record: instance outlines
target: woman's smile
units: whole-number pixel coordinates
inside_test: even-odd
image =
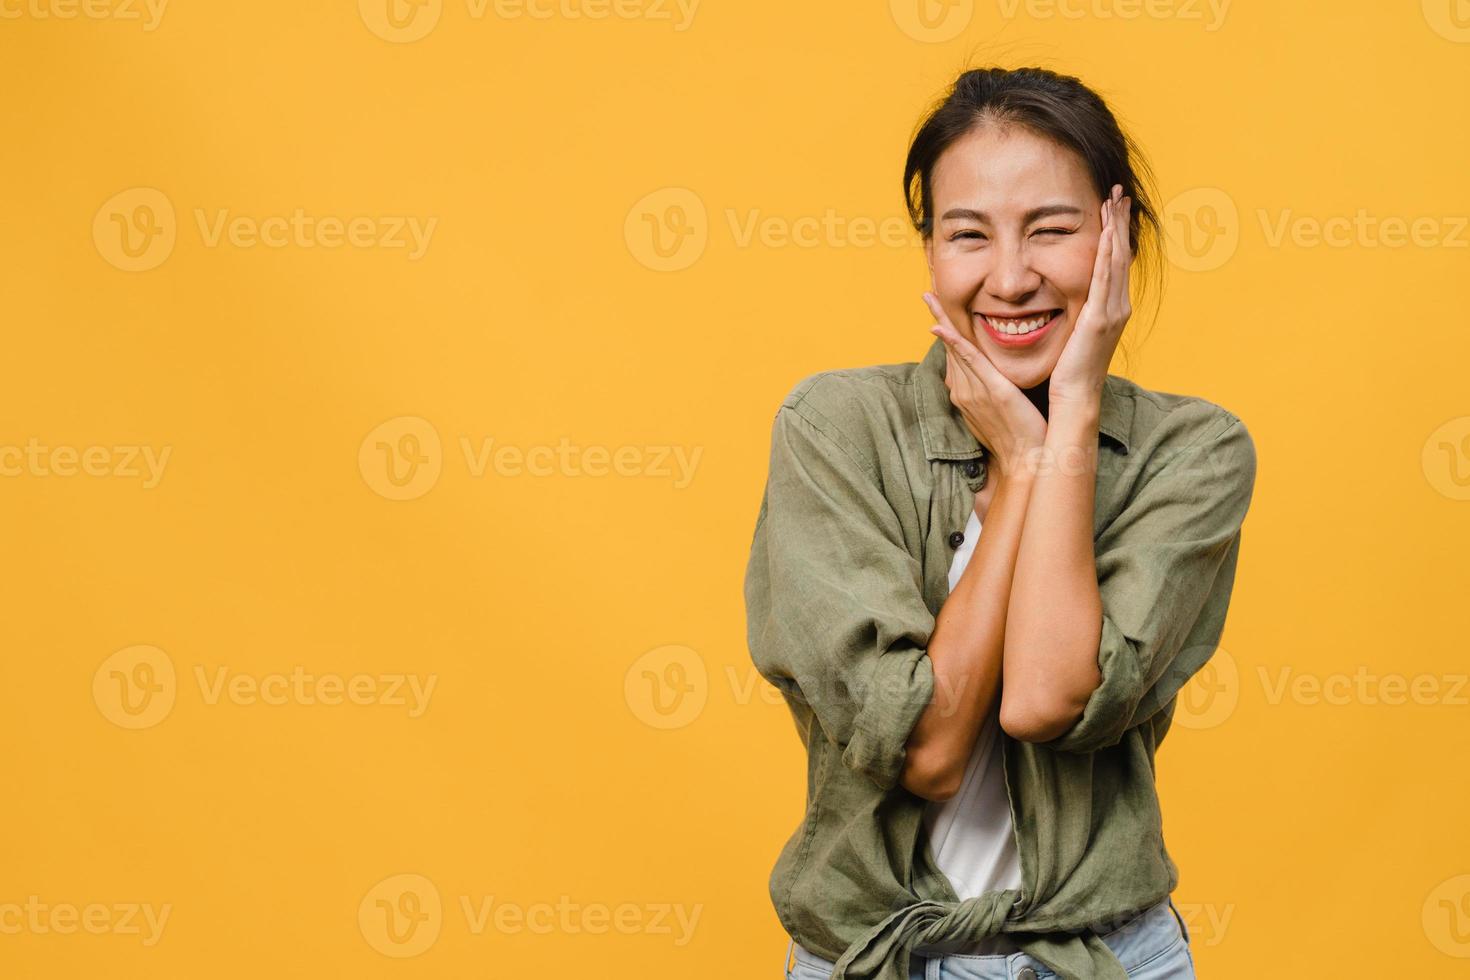
[[[973,315],[985,329],[986,333],[997,343],[1005,347],[1023,347],[1035,344],[1049,334],[1052,327],[1061,321],[1064,312],[1061,308],[1010,314],[995,312],[977,312]]]

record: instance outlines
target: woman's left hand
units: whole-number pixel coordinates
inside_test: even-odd
[[[1129,270],[1132,258],[1129,231],[1131,198],[1121,196],[1121,185],[1114,185],[1110,198],[1101,207],[1102,224],[1092,280],[1087,298],[1050,378],[1049,397],[1051,402],[1087,398],[1099,399],[1112,357],[1131,313]]]

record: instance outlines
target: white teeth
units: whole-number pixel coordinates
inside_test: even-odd
[[[1020,335],[1030,333],[1045,325],[1051,317],[1049,313],[1040,315],[1024,320],[999,319],[989,317],[985,318],[997,332],[1009,335]]]

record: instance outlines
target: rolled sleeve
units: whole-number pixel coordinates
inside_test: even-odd
[[[886,791],[898,782],[904,768],[907,740],[933,694],[934,677],[926,646],[935,622],[922,596],[922,567],[905,546],[900,521],[881,489],[876,469],[832,421],[811,405],[787,399],[773,422],[769,473],[745,579],[748,642],[757,670],[797,705],[809,706],[824,737],[841,752],[842,763]]]
[[[1126,732],[1168,708],[1183,685],[1203,667],[1218,646],[1234,582],[1244,520],[1253,492],[1257,458],[1252,438],[1240,420],[1224,412],[1222,420],[1185,449],[1172,453],[1142,486],[1100,537],[1095,551],[1103,610],[1097,666],[1102,680],[1090,696],[1080,717],[1064,733],[1042,744],[1061,751],[1091,752],[1117,744]]]

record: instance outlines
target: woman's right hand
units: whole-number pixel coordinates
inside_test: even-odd
[[[995,460],[1002,476],[1014,473],[1030,451],[1043,445],[1047,429],[1046,419],[1019,388],[1001,373],[982,351],[957,331],[936,297],[927,290],[922,296],[937,321],[930,331],[946,343],[947,367],[945,381],[952,402],[959,410],[971,432]]]

